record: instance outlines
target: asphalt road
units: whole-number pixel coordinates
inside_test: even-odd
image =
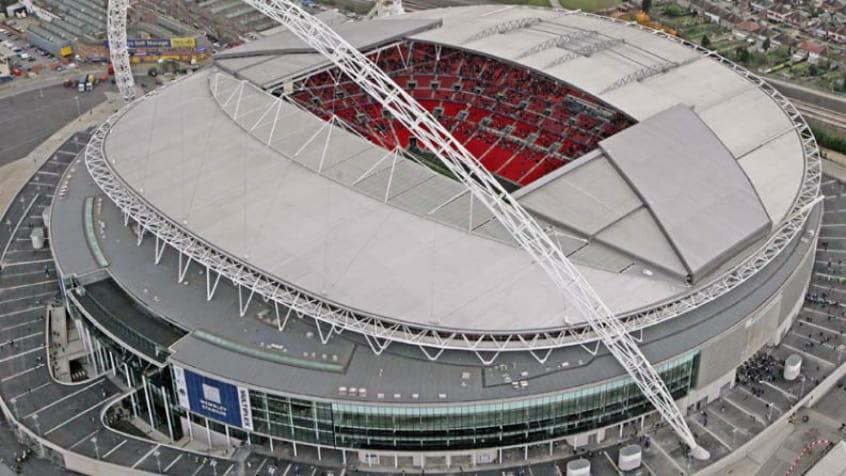
[[[0,167],[27,155],[41,143],[80,114],[86,112],[106,100],[105,91],[115,92],[114,86],[108,83],[97,85],[93,92],[81,93],[59,85],[26,92],[0,100]]]

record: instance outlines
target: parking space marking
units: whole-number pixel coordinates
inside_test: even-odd
[[[136,468],[136,467],[150,455],[160,447],[160,445],[155,445],[146,453],[131,466],[132,469]]]
[[[109,456],[115,451],[124,445],[127,441],[125,438],[124,440],[122,440],[116,445],[103,455],[101,459],[105,459]]]
[[[205,465],[205,461],[203,461],[192,474],[191,476],[196,476]]]
[[[94,405],[83,411],[75,414],[70,418],[57,425],[49,430],[43,434],[45,436],[61,428],[72,421],[89,412],[103,405],[103,402],[99,402]]]
[[[0,359],[0,363],[4,363],[11,360],[25,356],[34,352],[36,352],[45,349],[45,348],[44,344],[40,346],[35,348],[9,357],[3,358],[5,359]]]
[[[42,320],[40,319],[35,319],[33,320],[27,321],[22,323],[2,328],[0,328],[0,332],[3,332],[17,328],[38,323]]]
[[[8,381],[29,373],[38,370],[46,364],[38,364],[38,365],[5,377],[0,379],[0,383],[5,383]]]
[[[797,348],[782,341],[781,345],[785,347],[785,348],[804,355],[812,359],[828,366],[834,366],[834,363],[827,360],[814,354],[808,352]],[[797,334],[797,338],[802,336]]]
[[[664,457],[670,461],[673,466],[674,466],[679,470],[680,474],[686,474],[685,470],[666,452],[660,444],[659,440],[657,438],[653,438],[654,443],[653,447],[657,449]]]
[[[80,444],[86,441],[93,436],[101,431],[101,429],[98,429],[93,431],[73,444],[67,449],[72,449],[79,445]]]
[[[164,468],[163,472],[165,473],[174,465],[181,459],[184,453],[180,453]]]
[[[81,393],[86,391],[95,386],[100,384],[100,381],[97,381],[89,385],[73,392],[58,399],[32,412],[23,418],[29,418],[34,414],[39,413],[52,407],[60,403]]]
[[[257,476],[268,460],[268,458],[264,458],[256,469],[255,474]]]
[[[10,399],[10,400],[14,400],[25,395],[32,393],[49,385],[52,385],[53,383],[52,379],[34,388],[30,389],[27,390],[16,395],[11,398]]]

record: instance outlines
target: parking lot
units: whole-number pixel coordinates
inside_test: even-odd
[[[0,43],[16,54],[11,57],[11,61],[14,67],[18,68],[25,72],[40,69],[42,74],[50,71],[50,66],[57,63],[58,59],[46,52],[39,50],[32,46],[28,46],[27,42],[13,33],[6,27],[0,25]],[[28,56],[28,59],[21,58],[21,54]]]

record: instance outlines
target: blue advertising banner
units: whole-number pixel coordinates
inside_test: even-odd
[[[248,389],[200,375],[183,368],[174,366],[174,373],[180,405],[189,409],[194,412],[233,426],[252,430],[252,419]]]

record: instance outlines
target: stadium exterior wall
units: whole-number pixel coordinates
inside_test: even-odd
[[[401,458],[419,466],[426,465],[426,458],[450,459],[470,464],[490,462],[499,458],[503,449],[522,448],[528,456],[528,446],[549,445],[551,451],[560,440],[577,447],[591,441],[602,441],[608,432],[622,432],[625,425],[642,423],[651,410],[648,405],[635,402],[622,412],[615,404],[622,400],[636,400],[629,391],[619,391],[626,379],[614,379],[587,387],[562,389],[565,393],[551,396],[536,396],[520,401],[481,402],[462,405],[468,412],[441,410],[445,408],[457,409],[456,404],[437,404],[371,405],[328,397],[319,398],[276,394],[260,388],[250,388],[255,431],[248,435],[242,430],[174,406],[173,411],[180,414],[184,432],[189,433],[187,418],[203,428],[208,421],[212,443],[226,440],[228,434],[236,440],[242,433],[249,441],[275,445],[314,446],[326,450],[340,450],[345,457],[358,458],[361,464],[393,464]],[[657,367],[665,372],[672,368],[683,383],[674,387],[680,407],[692,409],[717,397],[726,386],[733,384],[735,368],[764,345],[776,344],[781,338],[784,329],[794,320],[803,301],[813,263],[814,240],[798,239],[797,247],[792,251],[802,255],[781,286],[732,327],[695,348],[685,349],[674,362],[663,362]],[[379,434],[411,414],[416,421],[405,430],[414,432],[455,436],[457,428],[433,425],[431,416],[441,409],[440,418],[449,425],[473,413],[473,425],[478,426],[480,413],[484,407],[495,408],[493,419],[501,418],[506,407],[521,408],[518,420],[524,421],[528,413],[526,400],[560,401],[561,395],[575,392],[603,399],[602,410],[608,409],[623,417],[615,419],[601,414],[586,426],[570,425],[571,430],[555,434],[551,426],[531,435],[526,432],[510,439],[502,435],[492,438],[494,445],[485,443],[453,449],[446,448],[436,436],[428,447],[413,449],[399,444],[393,448],[373,442],[379,439],[371,435],[362,438],[367,444],[357,443],[355,432]],[[365,422],[356,429],[340,430],[343,420]],[[219,381],[242,385],[229,375],[206,375]],[[276,402],[277,408],[285,408],[280,412],[268,411],[268,401]],[[814,230],[817,218],[812,218],[807,225]],[[539,422],[548,418],[550,410],[548,406]],[[196,438],[203,439],[206,432],[194,433]],[[421,436],[412,436],[413,441],[421,441]],[[88,313],[82,312],[82,316],[90,320]],[[399,441],[393,436],[384,440]],[[288,424],[295,419],[301,424]],[[172,395],[176,389],[166,388]],[[573,415],[561,415],[566,420]]]

